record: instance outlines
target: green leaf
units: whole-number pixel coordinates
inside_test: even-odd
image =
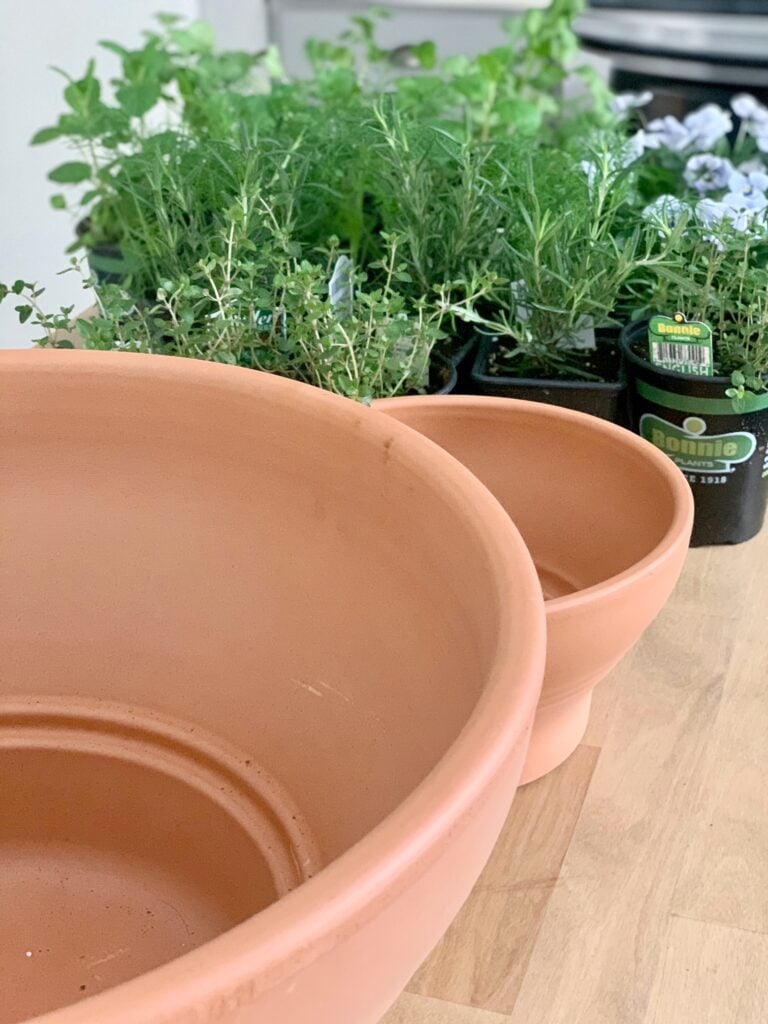
[[[74,161],[63,163],[51,171],[48,176],[49,180],[57,183],[68,184],[76,184],[91,178],[91,169],[89,165],[83,162]]]
[[[116,98],[125,112],[131,117],[141,117],[149,111],[156,103],[160,97],[162,87],[158,81],[149,81],[141,83],[122,86],[116,90]]]
[[[279,48],[274,45],[270,45],[265,52],[263,57],[264,67],[271,79],[284,80],[286,75]]]
[[[101,40],[98,45],[104,49],[114,53],[121,57],[121,58],[127,56],[129,52],[126,48],[114,42],[106,40]]]
[[[181,19],[181,14],[162,12],[155,15],[155,18],[159,24],[167,27],[178,23]]]
[[[524,15],[517,15],[504,20],[502,24],[507,36],[511,43],[517,43],[525,33],[526,28]]]
[[[26,323],[34,311],[31,305],[20,305],[15,307],[16,312],[19,314],[19,322],[22,324]]]
[[[534,36],[541,30],[544,20],[544,12],[539,9],[531,9],[523,17],[524,30],[530,36]]]
[[[74,345],[71,341],[67,340],[59,340],[54,343],[54,347],[58,349],[74,349]]]
[[[30,145],[36,145],[43,144],[61,137],[62,131],[59,126],[52,126],[41,129],[35,133],[30,141]]]
[[[182,52],[186,54],[211,52],[215,45],[215,35],[212,25],[200,20],[191,22],[185,29],[173,29],[169,32],[169,36]]]
[[[437,51],[436,44],[431,41],[424,41],[411,47],[411,52],[419,62],[422,69],[428,70],[435,69],[437,62]]]
[[[504,59],[504,51],[498,49],[484,54],[479,55],[477,59],[477,67],[485,77],[494,82],[499,82],[505,77],[507,70],[507,65]]]
[[[541,112],[536,103],[517,98],[510,98],[499,102],[496,106],[496,113],[503,122],[513,127],[524,135],[535,135],[541,127],[542,119]]]
[[[60,193],[58,193],[51,196],[49,201],[52,208],[55,209],[66,209],[66,199],[64,195]]]
[[[27,283],[21,279],[17,279],[12,286],[11,290],[14,294],[19,295],[23,292],[26,287],[28,287]]]
[[[76,113],[86,116],[92,113],[93,109],[100,101],[100,84],[94,75],[95,61],[90,61],[85,75],[81,80],[71,82],[64,90],[64,98]]]

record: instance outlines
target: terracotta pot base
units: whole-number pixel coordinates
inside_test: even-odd
[[[540,704],[534,721],[528,753],[521,780],[522,785],[542,777],[565,761],[576,750],[586,731],[591,707],[592,690],[585,694],[581,694],[553,705]]]
[[[74,708],[71,702],[32,699],[0,705],[0,897],[6,933],[15,936],[0,957],[0,1024],[11,1024],[88,997],[152,969],[208,941],[261,910],[313,875],[320,866],[315,844],[293,803],[256,763],[195,729],[112,704],[94,702]]]
[[[691,490],[678,470],[656,449],[610,422],[564,408],[504,398],[446,396],[394,399],[375,402],[376,407],[421,432],[463,462],[500,501],[525,538],[536,567],[547,613],[547,669],[521,782],[536,780],[569,758],[585,733],[592,690],[630,649],[663,606],[677,580],[685,558],[692,519]]]

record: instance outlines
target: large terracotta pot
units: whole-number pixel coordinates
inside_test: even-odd
[[[532,781],[556,767],[573,752],[586,731],[593,689],[635,643],[666,602],[683,566],[692,524],[693,508],[690,488],[682,475],[664,454],[626,430],[592,416],[553,406],[508,399],[449,396],[384,400],[376,403],[377,408],[426,435],[465,464],[501,501],[525,539],[537,567],[546,600],[548,640],[545,678],[522,782]]]
[[[34,351],[0,353],[0,1008],[1,1024],[33,1019],[43,1024],[370,1024],[377,1021],[455,915],[492,849],[520,775],[543,671],[544,613],[534,568],[522,541],[495,499],[456,461],[392,419],[312,388],[246,370],[188,360],[113,353]]]

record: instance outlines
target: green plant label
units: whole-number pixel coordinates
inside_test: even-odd
[[[757,447],[756,437],[748,432],[706,435],[707,424],[700,416],[688,416],[680,427],[653,414],[644,414],[640,420],[640,434],[670,457],[683,471],[697,473],[732,474],[734,465],[745,462],[750,459]]]
[[[700,376],[713,376],[713,353],[712,330],[708,324],[698,321],[687,321],[682,313],[677,313],[672,317],[657,315],[650,319],[648,333],[650,359],[651,363],[664,369]]]

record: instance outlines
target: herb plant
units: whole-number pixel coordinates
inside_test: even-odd
[[[768,171],[761,154],[768,152],[768,109],[748,95],[737,96],[732,99],[730,112],[711,103],[688,115],[682,122],[671,116],[651,122],[637,132],[635,141],[641,153],[635,165],[640,185],[639,202],[653,196],[641,214],[654,227],[658,250],[664,249],[664,257],[638,275],[631,288],[640,312],[682,312],[687,318],[703,320],[712,325],[716,373],[731,377],[730,396],[738,401],[748,392],[765,391],[768,372]],[[735,130],[734,115],[741,121]]]
[[[76,256],[71,267],[96,294],[96,315],[77,324],[87,346],[176,354],[235,363],[283,374],[360,399],[423,390],[429,385],[431,355],[462,322],[500,324],[516,334],[515,361],[537,361],[543,371],[585,372],[571,348],[585,318],[597,324],[609,316],[616,286],[633,260],[640,230],[618,229],[625,194],[620,173],[606,186],[581,170],[571,148],[583,129],[610,122],[605,91],[591,80],[592,96],[571,105],[560,95],[577,50],[572,24],[582,0],[553,0],[551,6],[509,21],[504,45],[478,57],[440,60],[431,42],[393,53],[377,43],[376,14],[357,17],[340,40],[308,44],[314,74],[308,81],[288,80],[274,49],[256,54],[217,51],[208,25],[163,16],[137,49],[105,43],[120,59],[120,73],[110,84],[101,80],[92,61],[80,79],[66,78],[66,113],[32,140],[68,139],[77,157],[54,169],[50,179],[75,191],[54,196],[53,205],[70,209],[79,223],[79,242],[92,252],[107,243],[116,247],[121,274],[116,281],[96,280]],[[73,310],[45,312],[39,287],[21,280],[3,290],[18,302],[19,315],[43,328],[41,343],[53,343]],[[553,215],[567,200],[578,209],[569,223]]]
[[[594,330],[617,324],[617,309],[628,281],[642,268],[657,263],[649,230],[639,219],[633,224],[627,203],[632,190],[631,176],[621,159],[622,149],[614,136],[603,137],[601,144],[589,152],[590,159],[579,160],[570,152],[549,147],[521,153],[514,162],[505,166],[487,186],[487,202],[503,211],[505,226],[497,228],[496,255],[488,262],[498,281],[491,289],[492,308],[481,318],[484,330],[501,337],[491,368],[493,372],[519,376],[601,379],[592,368],[595,345]]]
[[[361,401],[427,390],[430,383],[430,355],[441,334],[442,308],[421,301],[410,302],[397,290],[398,277],[406,272],[398,254],[398,240],[388,236],[378,286],[369,286],[364,274],[349,274],[346,300],[335,302],[328,283],[340,257],[333,247],[322,262],[298,258],[284,249],[278,258],[279,239],[269,261],[233,244],[246,216],[233,207],[224,223],[219,252],[197,262],[187,274],[163,280],[153,300],[137,305],[123,287],[111,283],[98,288],[95,315],[77,319],[74,327],[87,347],[179,355],[246,366],[290,377]],[[22,323],[29,321],[43,330],[37,344],[70,347],[72,305],[51,313],[42,307],[43,288],[20,279],[9,286],[0,284],[0,299],[13,298]],[[81,261],[73,257],[71,270],[81,274],[85,289],[94,286]]]

